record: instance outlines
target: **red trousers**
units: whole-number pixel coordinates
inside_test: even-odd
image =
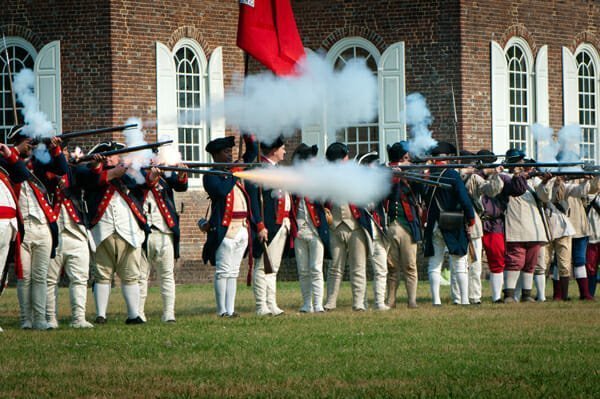
[[[586,269],[588,278],[597,276],[598,264],[600,260],[600,243],[591,243],[587,245],[586,256]]]
[[[538,242],[506,242],[506,255],[505,257],[506,269],[512,271],[522,271],[526,273],[533,273],[536,266],[540,249],[542,244]]]
[[[484,233],[482,240],[483,247],[486,253],[489,268],[491,273],[503,273],[505,266],[505,237],[503,233]]]

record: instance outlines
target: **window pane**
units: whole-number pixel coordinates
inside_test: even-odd
[[[360,153],[370,152],[370,148],[378,149],[379,146],[377,130],[378,122],[378,117],[376,116],[372,121],[368,121],[336,131],[336,140],[343,142],[348,145],[349,151],[349,155],[351,158]],[[344,68],[347,62],[353,58],[357,57],[366,59],[368,67],[376,74],[377,72],[377,64],[373,55],[368,49],[360,46],[354,45],[342,51],[334,63],[334,69],[339,70]]]

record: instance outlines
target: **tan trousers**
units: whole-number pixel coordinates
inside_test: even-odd
[[[57,317],[58,283],[60,279],[60,272],[63,267],[70,280],[70,301],[73,321],[78,321],[85,320],[85,316],[87,295],[87,287],[89,272],[90,256],[88,240],[79,238],[66,230],[64,230],[60,235],[59,245],[56,251],[56,256],[51,262],[48,270],[47,285],[48,294],[47,295],[46,318],[49,323],[56,323]]]
[[[140,275],[141,253],[141,248],[134,248],[116,233],[114,233],[104,240],[98,247],[95,254],[95,260],[94,275],[96,283],[101,284],[110,284],[114,273],[118,275],[123,285],[130,285],[139,284]]]
[[[352,230],[344,223],[340,223],[335,230],[331,231],[330,239],[330,243],[332,259],[328,272],[327,283],[327,300],[324,306],[327,310],[335,309],[337,305],[337,299],[346,263],[348,262],[350,269],[350,276],[352,291],[352,301],[354,310],[364,310],[364,300],[366,288],[367,243],[365,233],[362,227]]]
[[[543,262],[538,261],[536,265],[535,274],[538,275],[546,274],[555,255],[556,255],[559,277],[566,277],[570,276],[572,267],[571,262],[571,245],[572,237],[567,236],[565,237],[558,238],[545,244],[540,252],[543,252],[544,258]]]
[[[271,262],[273,273],[265,274],[264,267],[263,257],[256,259],[253,272],[253,290],[255,298],[257,314],[271,313],[280,315],[281,311],[277,305],[276,300],[276,285],[277,273],[279,269],[289,231],[289,219],[285,218],[283,224],[267,247],[269,258]]]
[[[418,276],[417,265],[417,244],[413,242],[411,234],[395,220],[390,225],[388,229],[388,235],[390,242],[388,253],[388,274],[387,279],[390,292],[388,292],[388,305],[392,306],[396,301],[396,294],[400,272],[404,273],[408,302],[409,306],[416,306]]]
[[[52,239],[49,227],[46,223],[42,223],[33,219],[29,218],[24,221],[25,236],[21,246],[21,259],[23,270],[23,279],[18,281],[17,287],[20,306],[20,314],[22,327],[31,327],[31,324],[38,325],[46,324],[47,279],[48,270],[52,248]]]
[[[147,251],[142,251],[140,266],[140,303],[139,314],[145,320],[145,315],[144,311],[148,288],[148,280],[153,266],[156,269],[159,280],[161,296],[163,304],[163,310],[162,321],[175,320],[175,292],[174,269],[175,263],[174,254],[173,235],[169,234],[153,229],[148,238],[147,247]]]

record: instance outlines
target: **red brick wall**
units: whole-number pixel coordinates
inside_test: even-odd
[[[461,11],[460,20],[462,43],[461,69],[463,90],[461,112],[461,123],[466,145],[469,149],[491,148],[490,53],[490,43],[493,39],[503,47],[512,36],[520,36],[527,41],[533,52],[534,58],[542,45],[548,45],[549,89],[550,123],[556,131],[563,126],[562,78],[562,47],[566,46],[573,52],[582,41],[591,42],[600,51],[600,3],[592,1],[570,1],[566,2],[531,0],[528,1],[461,1]]]
[[[325,1],[313,0],[293,1],[298,28],[305,46],[315,50],[327,50],[343,37],[358,36],[368,39],[383,53],[387,47],[399,41],[405,41],[406,93],[421,92],[426,98],[434,119],[432,129],[435,137],[454,140],[453,112],[450,88],[450,82],[453,82],[456,96],[460,97],[459,70],[459,2],[454,0],[443,1],[382,1],[334,0]],[[460,103],[456,105],[460,113]]]
[[[106,126],[112,122],[113,107],[111,101],[111,56],[109,36],[109,3],[105,1],[89,2],[66,0],[60,2],[11,0],[3,2],[0,8],[0,24],[5,36],[19,36],[31,42],[38,51],[45,45],[54,40],[61,40],[62,101],[63,129],[67,131]]]

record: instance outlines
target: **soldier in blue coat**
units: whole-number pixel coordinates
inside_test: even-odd
[[[251,199],[253,216],[256,222],[256,238],[253,243],[253,256],[255,260],[255,267],[253,273],[253,284],[257,315],[281,315],[284,311],[278,307],[276,300],[276,284],[277,272],[284,254],[290,247],[289,233],[291,226],[290,216],[292,201],[290,194],[281,190],[265,189],[252,184],[248,184],[248,192]],[[269,167],[273,167],[283,160],[286,153],[284,140],[280,137],[271,143],[261,143],[261,163]],[[273,273],[265,273],[265,256],[268,256]],[[267,247],[267,255],[263,254]]]
[[[450,262],[454,262],[451,269],[456,275],[460,290],[461,304],[468,304],[468,285],[467,260],[469,240],[467,234],[467,227],[475,224],[475,218],[473,206],[459,173],[453,169],[439,169],[431,174],[431,179],[436,181],[436,177],[443,176],[444,182],[452,185],[451,189],[434,188],[429,196],[427,223],[424,236],[424,256],[429,257],[428,264],[428,272],[433,305],[441,306],[440,293],[440,281],[441,269],[444,259],[444,252],[446,247],[450,255]],[[463,222],[455,227],[439,226],[440,212],[456,212],[461,210],[464,214]],[[450,155],[456,152],[450,143],[440,142],[436,148],[432,151],[432,155],[439,156]],[[444,164],[444,161],[437,161]]]
[[[396,298],[400,271],[404,274],[409,308],[417,308],[417,287],[418,281],[417,258],[417,245],[422,241],[421,200],[424,193],[424,185],[408,181],[399,177],[393,177],[391,192],[386,201],[388,216],[388,233],[390,240],[388,254],[387,299],[386,303],[391,307],[396,307]],[[407,142],[399,142],[387,147],[390,167],[400,165],[409,165],[411,161]]]
[[[203,248],[202,256],[205,263],[210,262],[215,268],[214,288],[218,315],[222,317],[234,317],[238,315],[235,311],[235,298],[241,261],[249,245],[251,224],[253,222],[249,197],[244,182],[236,177],[225,173],[221,175],[215,174],[204,174],[203,179],[203,185],[211,200],[211,215],[207,225],[203,224],[207,232],[207,239]],[[232,135],[227,137],[215,139],[208,143],[205,149],[212,155],[214,161],[218,163],[232,163],[232,148],[235,144],[235,139]],[[255,144],[250,136],[243,136],[246,143],[246,150],[244,157],[244,162],[250,162],[256,157]],[[216,171],[227,172],[222,169],[212,169]]]

